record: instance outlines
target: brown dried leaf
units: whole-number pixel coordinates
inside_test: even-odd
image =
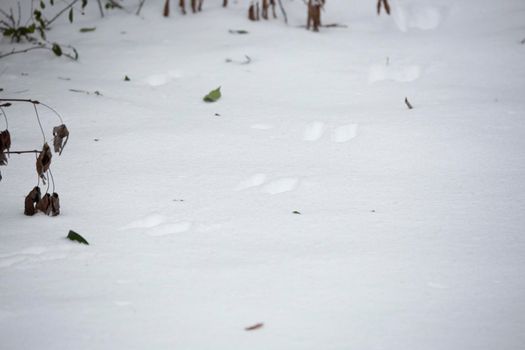
[[[50,198],[51,204],[51,215],[54,216],[58,216],[60,213],[60,203],[58,194],[55,191]]]
[[[63,124],[53,128],[54,142],[53,140],[54,147],[54,151],[60,155],[65,147],[69,137],[69,132],[65,124]]]
[[[5,150],[9,151],[11,145],[11,141],[10,134],[8,130],[3,130],[5,131],[0,132],[0,165],[6,165],[7,163],[7,157],[5,153],[4,152]]]
[[[46,193],[40,200],[37,204],[36,207],[36,209],[41,211],[47,215],[50,215],[51,211],[51,197],[49,193]]]
[[[10,134],[8,130],[3,130],[5,131],[0,132],[0,151],[7,150],[9,150],[11,146],[11,139]]]
[[[43,174],[48,170],[51,163],[52,154],[50,148],[47,143],[45,143],[42,150],[39,155],[36,162],[36,168],[37,172],[40,177],[43,177]]]
[[[250,331],[259,329],[263,327],[264,325],[264,323],[258,323],[256,324],[245,328],[245,331]]]
[[[25,201],[25,207],[24,214],[30,216],[34,215],[36,212],[35,203],[38,203],[41,199],[41,195],[40,188],[38,187],[34,187],[32,191],[26,196]]]
[[[0,149],[0,165],[6,165],[7,163],[7,158],[3,151],[3,150]]]

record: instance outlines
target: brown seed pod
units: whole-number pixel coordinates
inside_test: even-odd
[[[51,197],[49,193],[46,193],[37,204],[36,208],[47,215],[50,215],[51,211]]]
[[[53,142],[54,146],[54,151],[60,155],[65,147],[69,137],[69,132],[65,124],[63,124],[53,128],[53,132],[54,138]]]
[[[26,197],[25,200],[25,207],[24,214],[30,216],[34,215],[36,212],[35,204],[39,202],[41,199],[41,194],[40,189],[37,185],[37,187],[34,187]]]
[[[10,134],[8,130],[3,130],[5,131],[0,132],[0,165],[6,165],[7,163],[7,157],[5,153],[4,152],[5,150],[9,151],[11,144],[11,139]]]
[[[41,177],[43,177],[43,174],[48,170],[51,163],[52,154],[50,148],[47,143],[45,143],[42,150],[39,155],[36,162],[36,166],[37,174]]]
[[[59,195],[55,192],[51,195],[50,199],[51,205],[51,216],[58,216],[60,213],[60,206]]]
[[[11,139],[10,134],[8,130],[3,130],[5,131],[0,132],[0,151],[7,150],[9,150],[11,146]]]

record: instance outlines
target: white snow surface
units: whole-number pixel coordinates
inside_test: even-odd
[[[375,15],[375,0],[327,1],[323,22],[348,24],[348,28],[322,28],[320,33],[306,32],[302,1],[285,2],[291,20],[287,27],[281,19],[251,23],[246,18],[246,1],[222,9],[219,0],[206,0],[203,13],[181,16],[172,3],[172,17],[161,18],[161,2],[147,1],[141,17],[117,11],[100,20],[95,2],[70,25],[64,17],[49,34],[52,40],[75,45],[81,56],[76,63],[41,50],[0,59],[0,98],[35,98],[60,111],[72,135],[62,156],[54,156],[52,168],[63,211],[59,217],[23,216],[23,198],[37,182],[32,155],[11,156],[0,183],[0,349],[260,349],[517,350],[525,348],[525,43],[525,2],[521,0],[392,0],[392,17]],[[18,104],[7,109],[14,150],[39,148],[43,142],[30,105]],[[217,103],[204,103],[201,97],[220,85],[223,96]],[[87,238],[89,247],[64,239],[70,228]],[[41,116],[49,140],[56,118],[43,110]],[[229,29],[248,29],[248,35],[230,35]],[[70,89],[101,92],[102,96],[74,93]],[[262,322],[264,327],[247,333],[243,328]],[[78,33],[81,27],[97,27],[94,33]],[[12,47],[2,38],[0,52]],[[405,96],[416,108],[407,110]],[[253,61],[242,66],[246,54]]]

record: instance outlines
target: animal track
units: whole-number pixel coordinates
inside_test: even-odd
[[[333,141],[338,143],[342,143],[347,142],[356,137],[357,135],[357,129],[358,125],[356,124],[350,124],[342,126],[336,128],[333,133],[332,136]]]
[[[441,23],[446,11],[446,8],[415,3],[416,2],[401,6],[395,0],[392,4],[393,9],[392,14],[393,19],[400,31],[405,32],[410,28],[414,28],[422,30],[432,30],[437,28]]]
[[[167,224],[155,227],[147,231],[147,234],[151,236],[163,236],[171,234],[180,233],[185,232],[191,229],[192,225],[192,223],[188,221],[181,221],[183,222],[179,222],[172,224]]]
[[[145,228],[151,228],[157,226],[158,226],[166,221],[166,217],[163,216],[159,214],[153,214],[145,217],[141,219],[134,221],[127,225],[123,227],[122,228],[122,229],[126,230],[128,229]]]
[[[148,76],[145,80],[145,83],[153,87],[156,87],[168,84],[171,80],[177,79],[181,77],[182,76],[181,72],[180,72],[176,70],[172,70],[165,74],[156,74]]]
[[[260,186],[264,185],[261,190],[264,193],[272,194],[277,194],[286,192],[294,190],[297,186],[299,182],[299,179],[293,177],[277,179],[270,182],[265,185],[267,177],[266,174],[259,173],[253,175],[246,180],[242,181],[235,189],[235,190],[239,191]]]
[[[324,132],[325,128],[325,126],[323,122],[314,122],[310,124],[305,128],[303,136],[303,140],[308,141],[315,141],[319,140],[322,136]]]
[[[0,268],[8,267],[23,263],[36,263],[48,261],[64,259],[67,258],[72,247],[68,246],[42,247],[37,246],[24,249],[18,252],[6,254],[0,254]]]
[[[358,124],[348,124],[341,126],[337,127],[333,130],[331,139],[335,142],[340,143],[346,142],[356,137]],[[303,140],[312,142],[317,141],[321,138],[327,129],[324,122],[313,122],[305,128],[303,136]]]
[[[255,125],[251,125],[252,130],[253,129],[262,130],[269,130],[273,128],[273,126],[268,124],[253,124]]]
[[[415,65],[402,66],[386,65],[378,64],[370,67],[368,81],[369,79],[369,83],[373,83],[387,80],[401,82],[410,82],[415,80],[420,77],[421,70],[419,66]]]
[[[283,178],[271,182],[265,186],[263,187],[262,191],[266,193],[271,194],[273,195],[291,191],[295,189],[299,183],[299,179],[297,178]]]
[[[242,182],[237,186],[235,190],[238,191],[244,190],[250,188],[259,186],[263,184],[266,180],[266,175],[261,173],[257,173],[259,174],[255,174],[246,180]]]
[[[179,233],[187,231],[191,229],[193,225],[191,221],[183,221],[172,223],[167,223],[168,219],[164,216],[159,214],[151,214],[141,219],[134,221],[120,229],[124,230],[137,229],[142,229],[147,235],[152,236],[163,236],[171,234]]]

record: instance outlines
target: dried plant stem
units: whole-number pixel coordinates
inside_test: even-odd
[[[9,129],[9,126],[7,117],[5,112],[1,106],[0,109],[0,110],[4,117],[6,124],[6,129]]]
[[[410,102],[409,103],[407,96],[405,99],[405,103],[409,109],[413,109],[414,108]]]
[[[41,122],[38,112],[37,107],[36,109],[36,104],[33,104],[34,109],[35,113],[40,129],[41,132],[43,137],[44,144],[46,143],[46,139],[45,135]]]
[[[65,12],[77,3],[80,0],[73,0],[70,4],[65,7],[52,18],[51,20],[47,21],[46,25],[48,26],[58,18]]]
[[[29,150],[27,151],[8,151],[3,153],[8,154],[29,154],[31,153],[38,154],[42,151],[34,150]]]

